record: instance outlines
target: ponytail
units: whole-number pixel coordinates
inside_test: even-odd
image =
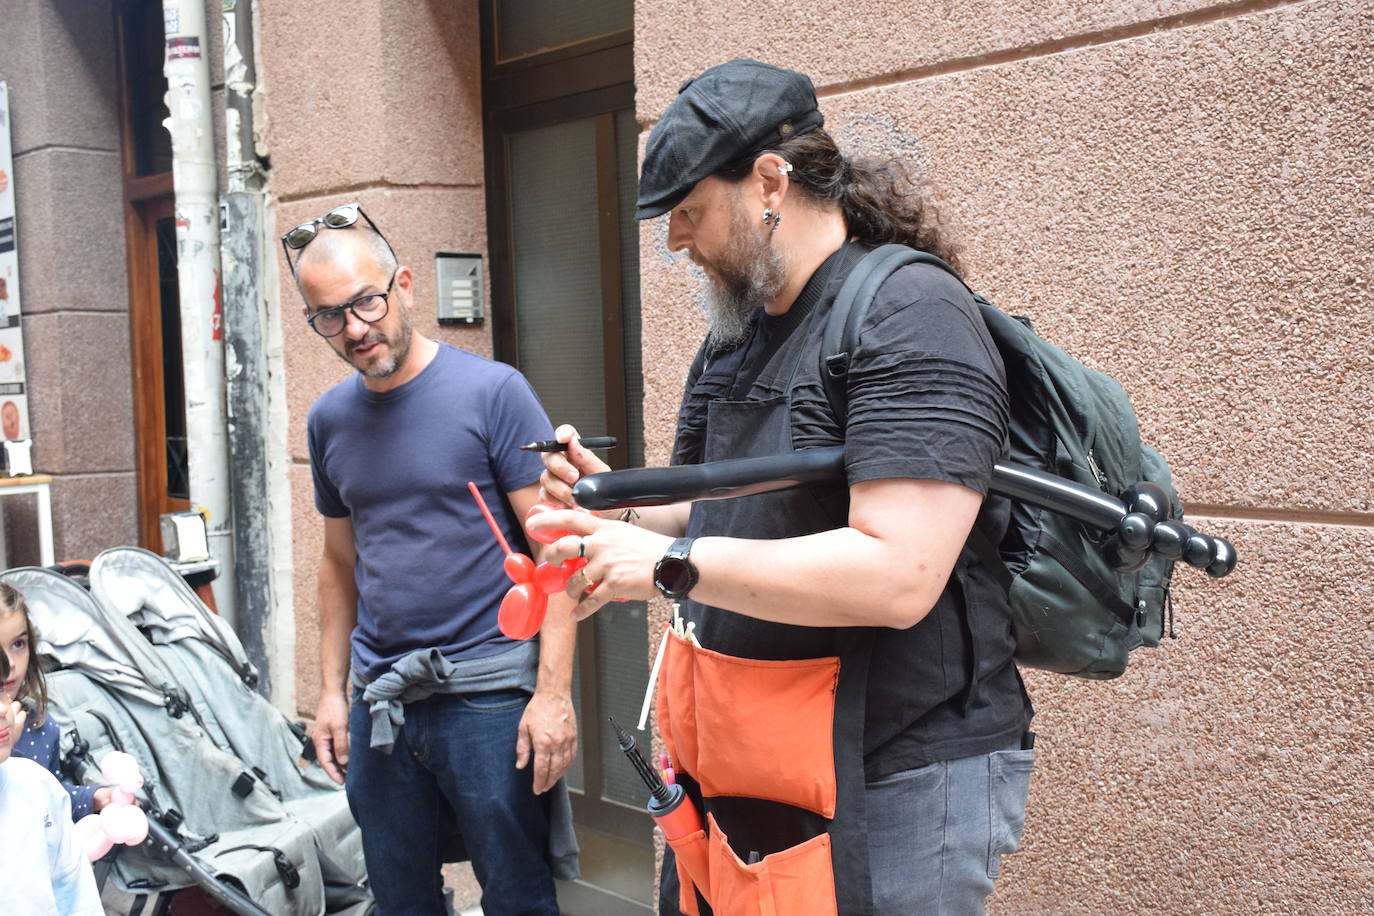
[[[929,186],[915,177],[907,163],[896,159],[861,158],[852,160],[841,153],[830,134],[819,128],[781,142],[767,151],[781,156],[792,165],[789,180],[816,203],[835,202],[840,208],[850,236],[871,247],[892,243],[903,244],[938,256],[957,270],[961,269],[959,253],[942,223]],[[726,166],[715,174],[726,180],[739,181],[749,172],[756,155]]]

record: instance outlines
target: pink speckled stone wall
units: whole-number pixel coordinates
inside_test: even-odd
[[[476,4],[467,3],[306,2],[260,5],[259,73],[264,90],[265,137],[273,167],[269,189],[275,202],[276,234],[344,202],[358,200],[415,275],[415,316],[421,333],[485,355],[492,353],[488,328],[440,328],[435,318],[435,251],[486,252],[480,66]],[[300,299],[277,247],[284,341],[291,471],[298,706],[304,714],[314,715],[319,681],[316,580],[323,528],[314,508],[305,437],[305,414],[319,394],[352,372],[302,321]]]
[[[912,157],[941,188],[944,212],[963,243],[970,281],[1007,310],[1032,317],[1041,333],[1121,380],[1141,411],[1143,434],[1170,456],[1192,520],[1238,545],[1242,563],[1232,578],[1216,582],[1186,567],[1176,577],[1180,639],[1139,657],[1123,679],[1099,684],[1030,672],[1041,749],[1022,852],[1008,860],[990,911],[998,913],[1360,913],[1374,900],[1374,806],[1367,787],[1374,760],[1374,671],[1368,615],[1374,596],[1365,562],[1374,546],[1374,440],[1366,413],[1374,369],[1369,278],[1374,269],[1374,132],[1369,125],[1374,11],[1359,2],[1141,3],[832,2],[691,5],[670,0],[637,8],[638,116],[650,126],[685,77],[734,56],[751,56],[812,74],[831,129],[850,150]],[[660,220],[641,230],[648,460],[664,459],[681,382],[701,332],[693,278],[665,252]]]
[[[637,115],[649,126],[685,77],[733,56],[753,56],[812,74],[832,129],[851,150],[912,157],[941,188],[944,212],[964,245],[970,280],[1008,311],[1031,316],[1043,334],[1121,380],[1140,408],[1145,435],[1171,457],[1190,513],[1201,528],[1231,537],[1242,554],[1238,573],[1221,583],[1184,568],[1177,577],[1180,639],[1141,656],[1123,679],[1105,685],[1029,673],[1041,748],[1022,853],[1011,858],[990,909],[998,913],[1359,913],[1374,896],[1374,808],[1366,785],[1374,762],[1374,668],[1366,612],[1374,598],[1364,562],[1374,548],[1374,440],[1365,411],[1374,370],[1369,280],[1374,263],[1374,134],[1369,125],[1374,11],[1356,0],[1269,0],[1211,5],[1196,0],[876,3],[871,0],[694,4],[665,0],[636,8]],[[260,54],[278,226],[283,227],[358,198],[417,272],[422,318],[432,300],[434,250],[486,251],[475,4],[304,3],[262,6]],[[640,227],[647,463],[665,461],[683,376],[703,330],[692,273],[666,252],[662,220]],[[323,389],[350,371],[296,320],[296,294],[281,264],[290,407],[300,708],[313,712],[317,675],[313,583],[320,542],[304,454],[304,412]],[[447,333],[421,328],[479,352],[491,351],[485,329]]]

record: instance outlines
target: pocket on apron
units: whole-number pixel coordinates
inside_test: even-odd
[[[839,657],[776,661],[737,658],[697,647],[670,635],[663,664],[658,702],[659,726],[672,758],[698,781],[704,795],[756,798],[802,808],[829,818],[835,817],[836,789],[833,736]]]
[[[708,815],[710,887],[708,896],[714,912],[731,916],[791,916],[804,913],[808,916],[833,916],[838,912],[829,834],[823,833],[793,847],[771,854],[752,864],[743,863],[730,846],[713,817]]]

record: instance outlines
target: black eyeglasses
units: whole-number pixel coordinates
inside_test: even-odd
[[[335,229],[342,229],[354,225],[360,215],[376,235],[383,240],[395,260],[395,254],[385,237],[356,202],[352,202],[331,209],[321,217],[296,226],[281,236],[281,240],[288,263],[294,275],[297,267],[291,262],[290,251],[303,249],[317,236],[320,226]]]
[[[326,339],[336,336],[343,331],[347,323],[347,312],[351,312],[360,320],[369,324],[375,323],[385,317],[388,312],[388,297],[393,287],[396,273],[394,271],[385,292],[364,295],[342,305],[322,309],[307,316],[307,321],[315,332]]]

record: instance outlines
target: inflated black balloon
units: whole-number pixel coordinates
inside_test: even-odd
[[[1199,533],[1195,533],[1187,539],[1184,548],[1183,558],[1189,565],[1203,570],[1217,558],[1217,546],[1215,540],[1205,535]]]
[[[1214,578],[1220,578],[1225,576],[1233,570],[1237,561],[1237,555],[1232,545],[1225,538],[1214,538],[1216,549],[1216,556],[1213,562],[1206,567],[1207,574]]]
[[[1141,550],[1133,550],[1125,547],[1114,532],[1104,540],[1101,546],[1101,551],[1108,565],[1118,572],[1127,573],[1138,571],[1144,566],[1148,558],[1148,552]]]
[[[1151,549],[1159,555],[1171,560],[1177,560],[1183,556],[1184,548],[1189,536],[1188,530],[1181,523],[1172,521],[1162,521],[1155,526]]]
[[[1156,521],[1146,513],[1133,512],[1124,516],[1119,524],[1116,532],[1122,545],[1127,549],[1136,550],[1145,550],[1149,545]]]
[[[1129,513],[1142,512],[1156,521],[1164,521],[1169,517],[1171,502],[1166,492],[1158,485],[1148,481],[1141,481],[1123,492],[1120,497]]]

